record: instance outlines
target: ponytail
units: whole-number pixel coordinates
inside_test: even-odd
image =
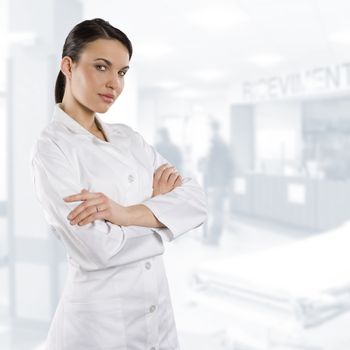
[[[65,90],[65,77],[61,70],[60,70],[56,80],[55,89],[55,99],[56,103],[60,103],[62,102]]]
[[[86,20],[78,24],[71,30],[66,39],[63,48],[62,57],[69,56],[73,62],[78,62],[81,54],[87,44],[98,39],[102,39],[117,40],[123,44],[127,48],[129,55],[129,59],[131,58],[133,50],[132,45],[125,33],[118,29],[112,26],[109,22],[99,18],[96,18],[91,20]],[[62,103],[66,85],[66,79],[61,70],[58,74],[55,87],[55,99],[56,103]]]

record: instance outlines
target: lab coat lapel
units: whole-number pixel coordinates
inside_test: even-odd
[[[62,109],[60,103],[57,103],[55,107],[53,117],[53,121],[61,123],[65,125],[72,133],[76,134],[75,137],[80,138],[85,138],[87,137],[93,141],[100,142],[103,144],[105,151],[113,153],[114,156],[117,151],[118,156],[118,160],[125,165],[133,169],[133,165],[132,156],[130,151],[130,147],[131,141],[129,136],[115,124],[114,125],[103,122],[99,116],[95,115],[95,118],[102,128],[109,142],[107,143],[100,140],[87,130],[71,117],[64,111]]]
[[[53,117],[53,121],[60,123],[64,125],[72,132],[76,134],[92,137],[95,136],[92,134],[82,126],[70,116],[61,108],[61,104],[57,103],[55,107]]]
[[[109,142],[105,144],[107,150],[111,150],[118,153],[118,159],[123,163],[129,167],[133,168],[134,161],[133,160],[131,150],[131,140],[129,135],[125,133],[122,129],[118,127],[118,124],[109,124],[102,121],[99,116],[95,116],[98,122],[102,128]]]

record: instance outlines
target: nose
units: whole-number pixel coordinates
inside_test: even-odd
[[[122,77],[120,77],[118,73],[114,73],[116,74],[111,74],[108,81],[107,82],[107,87],[108,87],[118,92],[122,90],[123,86],[123,82]]]

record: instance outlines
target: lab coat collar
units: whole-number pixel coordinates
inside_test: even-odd
[[[93,142],[103,143],[105,145],[110,145],[113,149],[119,153],[119,160],[126,165],[131,168],[133,168],[133,161],[130,155],[130,138],[126,132],[116,124],[111,124],[105,123],[95,114],[96,121],[99,123],[105,134],[109,142],[107,143],[100,140],[94,135],[87,130],[65,112],[63,110],[60,106],[60,103],[56,103],[53,116],[53,121],[63,124],[67,129],[76,134],[83,135],[83,137],[90,137]]]
[[[92,137],[96,137],[76,121],[61,108],[61,103],[57,103],[54,109],[53,120],[57,122],[61,123],[67,127],[71,131],[77,134],[80,134]],[[108,140],[112,140],[112,135],[115,131],[109,124],[103,122],[101,118],[95,113],[95,118],[98,125],[102,128]],[[119,136],[123,136],[120,130],[116,130],[116,131]]]

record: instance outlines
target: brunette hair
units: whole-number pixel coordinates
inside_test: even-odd
[[[86,20],[77,24],[70,32],[67,37],[63,46],[62,57],[69,56],[73,62],[78,62],[81,54],[87,44],[98,39],[107,39],[120,41],[127,49],[129,53],[129,59],[131,58],[133,50],[132,45],[125,33],[114,27],[107,21],[100,18],[94,18],[96,19]],[[55,99],[56,103],[62,102],[65,90],[66,80],[64,75],[60,69],[60,71],[56,79],[55,90]]]

